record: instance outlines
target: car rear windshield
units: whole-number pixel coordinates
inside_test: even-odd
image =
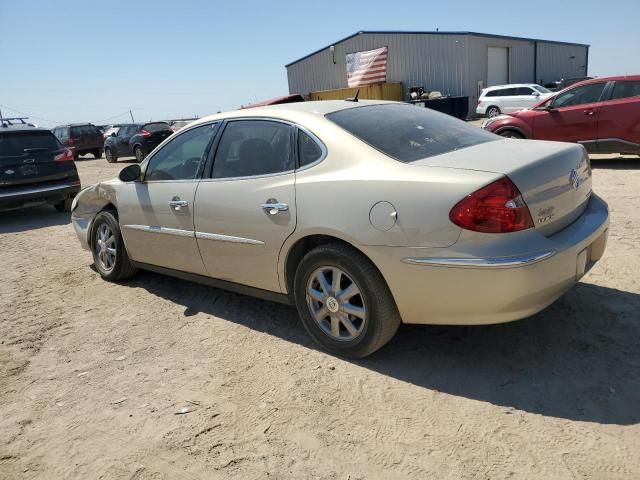
[[[325,116],[358,138],[395,159],[404,162],[411,162],[499,139],[500,138],[477,127],[471,126],[453,117],[425,108],[400,104],[388,104],[357,107],[331,113]]]
[[[63,148],[55,136],[50,131],[32,131],[28,132],[22,132],[0,133],[0,159],[8,157],[14,157],[28,154],[37,151],[57,151]]]
[[[82,136],[98,135],[102,135],[100,131],[95,126],[89,125],[83,125],[81,126],[75,126],[71,127],[71,134],[74,138]]]
[[[152,123],[149,123],[143,126],[143,129],[147,130],[148,132],[153,133],[165,130],[171,130],[171,129],[168,123],[162,122],[156,122]]]

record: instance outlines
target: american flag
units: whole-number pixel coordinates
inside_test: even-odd
[[[386,80],[387,58],[387,52],[388,48],[386,46],[373,50],[351,53],[346,55],[347,75],[347,83],[348,87],[354,87],[371,84],[385,82]]]

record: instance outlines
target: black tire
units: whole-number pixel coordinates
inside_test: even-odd
[[[381,274],[368,258],[354,248],[337,243],[330,243],[315,248],[304,256],[297,268],[294,281],[294,291],[295,303],[305,329],[318,344],[333,354],[351,358],[360,358],[370,355],[388,342],[395,334],[400,324],[400,316],[390,290]],[[363,306],[366,306],[366,319],[358,336],[349,340],[339,340],[325,332],[314,318],[307,302],[307,287],[314,273],[325,267],[337,267],[350,277],[359,289]]]
[[[92,153],[95,158],[98,159],[102,157],[102,149],[97,149],[99,150],[94,150]]]
[[[53,205],[58,212],[70,212],[71,210],[71,206],[73,199],[68,197],[66,199]]]
[[[501,113],[500,109],[496,106],[491,106],[487,108],[486,113],[486,117],[489,118],[493,118],[501,114]]]
[[[73,160],[76,161],[78,160],[80,155],[79,153],[74,151],[73,154]]]
[[[93,222],[91,234],[91,249],[94,261],[94,266],[103,279],[110,281],[121,281],[134,275],[138,271],[132,264],[128,256],[122,237],[117,218],[115,212],[109,211],[103,211],[96,216]],[[99,238],[103,224],[109,229],[113,237],[113,245],[115,249],[115,260],[110,268],[106,267],[100,257],[101,244]]]
[[[143,161],[146,155],[145,155],[143,150],[142,147],[138,146],[135,146],[134,149],[134,154],[137,162],[140,163]]]
[[[501,132],[500,131],[499,135],[506,138],[520,139],[524,139],[524,136],[518,132],[513,130],[505,130]]]
[[[105,148],[104,154],[106,159],[108,163],[116,163],[118,158],[116,153],[111,150],[111,148]]]

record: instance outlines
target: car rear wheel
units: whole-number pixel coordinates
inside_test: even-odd
[[[98,159],[102,157],[102,150],[100,149],[96,150],[95,149],[92,153],[96,159]]]
[[[91,243],[91,248],[95,267],[98,272],[105,280],[112,281],[119,281],[132,276],[137,270],[132,264],[126,251],[117,219],[114,213],[109,211],[105,211],[98,214],[93,221]]]
[[[492,107],[487,108],[486,112],[486,116],[489,118],[493,118],[501,114],[501,112],[499,108],[495,106],[490,106]]]
[[[110,148],[106,148],[105,151],[105,157],[108,163],[115,163],[117,160],[117,156]]]
[[[499,133],[499,135],[506,138],[522,139],[525,137],[521,134],[513,130],[507,130]]]
[[[307,253],[298,266],[294,281],[294,290],[295,302],[303,324],[310,335],[317,343],[330,352],[344,357],[359,358],[369,355],[385,345],[395,334],[400,324],[400,316],[392,296],[382,275],[366,257],[354,249],[340,244],[327,244],[316,248]]]
[[[144,160],[145,156],[143,151],[141,147],[140,146],[136,146],[134,149],[134,151],[135,157],[138,163],[140,163]]]

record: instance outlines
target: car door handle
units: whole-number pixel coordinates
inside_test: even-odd
[[[584,110],[584,114],[586,115],[590,115],[590,116],[595,114],[595,111],[593,110]]]
[[[274,215],[282,211],[286,211],[290,210],[288,204],[284,203],[276,202],[272,202],[274,203],[265,203],[261,205],[262,209],[266,211],[268,211],[269,214]]]
[[[174,199],[172,199],[172,200],[168,202],[170,207],[177,211],[181,210],[182,207],[186,207],[188,206],[188,202],[184,200]]]

